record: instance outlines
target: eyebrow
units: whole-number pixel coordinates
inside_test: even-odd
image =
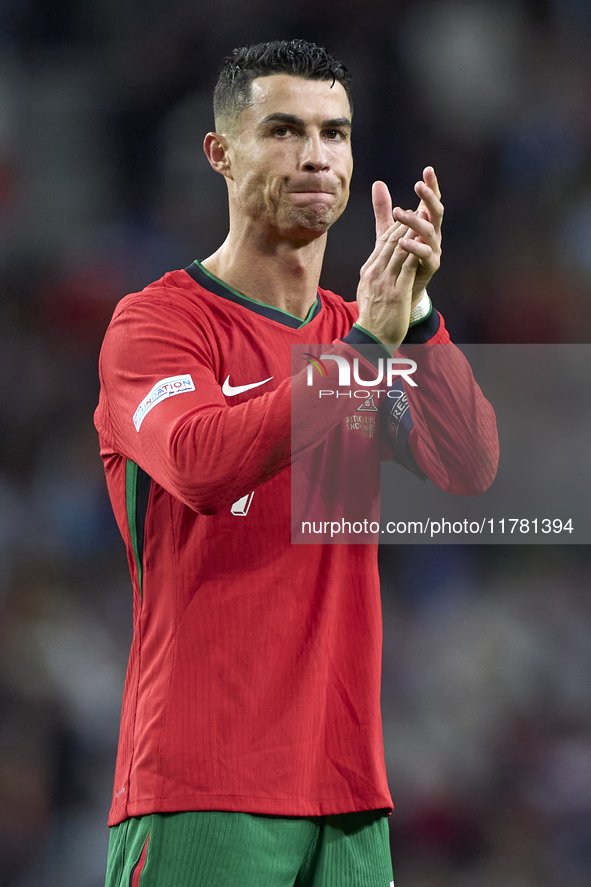
[[[288,123],[303,127],[307,124],[303,119],[297,116],[281,112],[276,112],[269,115],[261,121],[261,125],[270,122]],[[323,129],[331,128],[344,127],[351,128],[351,122],[349,118],[345,117],[340,117],[323,121],[321,125]]]

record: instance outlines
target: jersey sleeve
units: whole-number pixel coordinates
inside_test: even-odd
[[[468,361],[460,349],[452,341],[440,314],[437,329],[428,339],[420,324],[412,330],[400,349],[400,353],[417,362],[417,387],[404,386],[412,421],[408,433],[408,446],[418,468],[440,488],[455,495],[474,496],[484,492],[494,481],[498,467],[499,445],[495,411],[477,384]]]
[[[497,471],[499,456],[499,446],[495,412],[476,382],[466,356],[454,345],[450,343],[419,346],[412,354],[418,365],[419,387],[406,389],[412,420],[408,441],[417,465],[439,488],[456,495],[474,496],[484,492],[493,482]]]
[[[181,310],[148,299],[132,301],[115,313],[103,344],[100,361],[101,394],[95,420],[100,435],[102,455],[119,454],[134,462],[167,491],[197,512],[212,515],[270,479],[318,444],[353,409],[349,401],[334,398],[330,404],[310,398],[305,370],[282,380],[274,390],[228,406],[219,381],[220,367],[214,334],[205,314],[201,326]],[[353,348],[338,342],[333,345],[335,352],[350,356]],[[292,426],[292,414],[306,419]],[[330,361],[329,372],[336,375],[338,368]]]

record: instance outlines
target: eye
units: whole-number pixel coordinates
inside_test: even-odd
[[[331,129],[333,130],[328,130],[324,132],[325,137],[329,140],[342,140],[346,139],[346,135],[345,131],[338,129]]]
[[[290,134],[291,128],[285,125],[276,127],[272,130],[272,134],[280,138],[283,138]]]

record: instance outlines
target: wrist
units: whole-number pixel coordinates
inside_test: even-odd
[[[409,321],[409,326],[412,326],[426,319],[430,314],[432,310],[432,304],[426,289],[425,289],[420,299],[411,309]]]
[[[372,339],[377,344],[383,347],[391,353],[398,348],[401,343],[402,339],[394,336],[386,330],[382,328],[378,328],[369,321],[365,322],[360,316],[354,324],[354,328],[361,331],[364,334]]]

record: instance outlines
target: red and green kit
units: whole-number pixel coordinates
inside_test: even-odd
[[[105,337],[100,360],[101,397],[95,416],[111,501],[127,550],[134,591],[134,632],[126,680],[110,825],[144,814],[183,811],[219,810],[290,816],[315,816],[392,808],[384,761],[380,710],[381,614],[376,545],[293,545],[291,539],[292,402],[294,385],[305,385],[306,365],[298,378],[293,374],[291,346],[330,343],[342,353],[375,341],[356,326],[357,306],[321,289],[305,321],[260,301],[245,298],[196,264],[172,273],[120,302]],[[445,345],[456,356],[461,382],[450,399],[417,389],[408,392],[410,408],[399,437],[417,470],[453,492],[473,492],[451,476],[456,462],[469,466],[472,485],[489,483],[484,476],[496,458],[496,428],[493,410],[481,394],[462,355],[450,342],[441,316],[435,311],[410,330],[408,341]],[[369,434],[366,422],[351,419],[352,407],[344,397],[326,405],[310,425],[302,449],[329,448],[343,456],[353,446],[357,465],[361,450],[383,447],[386,422],[377,434]],[[468,421],[479,437],[454,448],[447,440]],[[379,475],[368,458],[367,482],[379,497]]]

